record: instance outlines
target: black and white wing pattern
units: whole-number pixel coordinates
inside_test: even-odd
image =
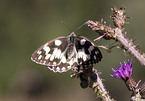
[[[70,69],[71,69],[71,67],[67,65],[70,65],[65,61],[67,61],[65,57],[65,52],[64,52],[68,45],[67,38],[64,36],[62,36],[50,41],[43,45],[34,52],[31,57],[31,60],[39,64],[48,66],[49,69],[54,71],[55,72],[64,72]]]
[[[69,36],[66,37],[66,36],[59,37],[55,39],[50,41],[43,45],[34,52],[31,57],[31,60],[39,64],[48,66],[49,69],[55,72],[65,72],[71,69],[72,69],[76,68],[74,69],[78,70],[86,68],[89,68],[89,65],[92,64],[92,65],[97,63],[102,59],[102,55],[99,49],[89,40],[85,37],[81,36],[76,36],[73,31]]]
[[[93,42],[90,41],[90,40],[83,36],[78,36],[76,39],[75,46],[76,44],[77,56],[78,63],[79,65],[75,68],[79,70],[78,71],[81,69],[83,69],[88,68],[94,64],[99,63],[97,62],[101,61],[102,57],[102,55],[100,51],[97,47],[97,46],[94,45]]]

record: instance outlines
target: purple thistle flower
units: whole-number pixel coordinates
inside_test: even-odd
[[[132,64],[128,59],[128,63],[125,59],[124,64],[124,66],[120,61],[121,66],[118,66],[118,70],[117,67],[115,71],[112,67],[112,71],[115,73],[113,75],[109,75],[116,78],[121,79],[125,81],[127,81],[130,77],[131,79],[132,69]]]

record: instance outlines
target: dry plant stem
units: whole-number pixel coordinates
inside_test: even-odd
[[[89,87],[93,89],[93,91],[97,93],[99,98],[100,97],[101,97],[103,101],[113,101],[115,100],[111,99],[109,95],[108,94],[108,93],[104,87],[103,82],[102,84],[102,80],[99,76],[98,72],[96,72],[97,76],[97,81],[96,82],[92,82],[94,83]],[[95,69],[95,71],[96,71],[96,70]]]
[[[137,47],[137,45],[134,45],[133,41],[128,39],[126,35],[127,34],[123,34],[122,31],[124,28],[122,28],[125,23],[126,18],[129,18],[127,17],[126,16],[126,11],[124,6],[123,6],[119,9],[115,8],[117,7],[111,8],[112,14],[113,14],[111,18],[112,18],[115,28],[113,28],[109,26],[106,25],[106,21],[103,22],[103,18],[100,23],[99,21],[94,22],[90,20],[85,23],[86,24],[93,30],[97,32],[101,36],[105,39],[108,40],[112,39],[118,41],[119,41],[122,46],[121,48],[127,51],[132,55],[143,65],[145,65],[145,53],[141,52]],[[98,39],[99,38],[95,39],[98,40]]]
[[[143,65],[145,65],[145,56],[143,52],[141,52],[138,48],[137,50],[137,45],[134,45],[133,41],[128,39],[126,35],[122,33],[122,29],[121,29],[118,27],[114,28],[114,29],[110,27],[107,26],[101,22],[95,21],[97,22],[94,22],[90,20],[85,23],[93,30],[99,33],[99,35],[107,34],[105,35],[107,36],[102,37],[106,39],[111,39],[119,41],[122,46],[124,47],[121,47],[127,51],[132,55]]]
[[[138,61],[140,61],[141,64],[145,65],[145,58],[143,54],[144,53],[142,53],[138,50],[136,49],[136,45],[134,45],[132,41],[130,41],[126,38],[125,37],[123,33],[122,35],[122,30],[118,28],[116,28],[115,31],[115,35],[114,36],[121,44],[122,45],[123,45],[126,50],[130,53],[135,56]]]

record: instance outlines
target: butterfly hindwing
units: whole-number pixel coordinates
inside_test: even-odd
[[[89,66],[97,63],[100,61],[101,61],[102,57],[102,55],[100,51],[90,40],[85,37],[81,36],[78,36],[76,39],[76,44],[77,54],[78,60],[78,64],[84,68],[89,68]]]
[[[48,66],[48,68],[54,72],[58,72],[63,73],[61,72],[66,72],[71,69],[71,66],[67,63],[61,63],[57,66]]]

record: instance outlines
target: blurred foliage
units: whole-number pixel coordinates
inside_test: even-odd
[[[72,32],[59,21],[64,21],[67,26],[78,35],[82,35],[87,37],[92,40],[99,36],[96,33],[90,30],[87,26],[83,26],[81,29],[77,30],[76,29],[85,22],[90,19],[93,20],[101,20],[101,18],[107,21],[108,26],[113,24],[110,18],[111,14],[110,9],[115,6],[120,7],[124,4],[127,8],[127,15],[134,19],[128,19],[129,23],[124,26],[128,36],[131,38],[137,39],[135,43],[139,44],[141,50],[145,52],[144,41],[145,34],[144,30],[145,28],[144,24],[145,20],[145,1],[139,0],[140,1],[114,0],[62,0],[1,0],[0,3],[0,58],[0,96],[0,101],[96,101],[96,96],[91,89],[82,89],[79,84],[79,80],[70,78],[70,72],[66,73],[54,73],[43,66],[38,65],[34,63],[30,60],[31,54],[39,47],[43,44],[52,39],[64,35],[68,35]],[[95,66],[102,74],[101,76],[105,79],[104,83],[107,89],[115,99],[119,101],[130,100],[130,94],[125,85],[121,80],[111,78],[108,74],[112,74],[111,67],[117,67],[119,63],[124,61],[124,59],[131,59],[128,54],[125,56],[123,51],[119,49],[114,48],[111,53],[107,53],[105,50],[101,49],[104,58],[100,63]],[[133,57],[133,76],[137,81],[141,79],[143,84],[145,80],[144,72],[145,72],[144,66],[141,66]],[[112,43],[114,41],[107,41],[103,39],[96,44],[98,45],[107,45]]]

